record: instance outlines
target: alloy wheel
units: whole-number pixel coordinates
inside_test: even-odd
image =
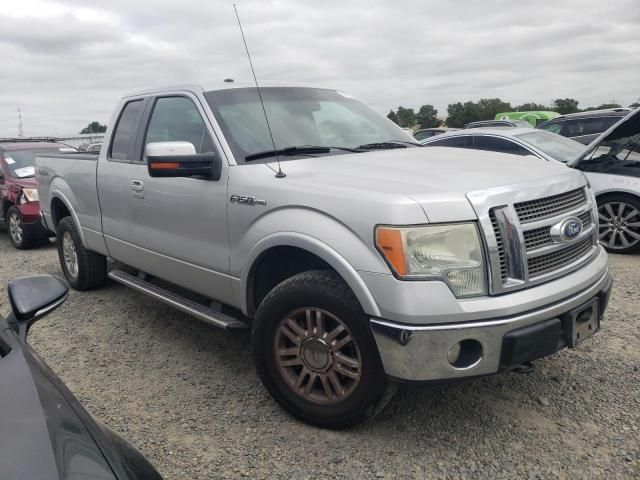
[[[9,232],[13,240],[16,245],[20,245],[23,240],[23,232],[21,219],[18,213],[12,212],[9,215]]]
[[[77,277],[78,273],[78,261],[76,249],[71,235],[68,231],[64,233],[62,241],[62,247],[65,265],[68,272],[73,278]]]
[[[621,201],[612,201],[601,205],[598,209],[599,219],[599,238],[601,243],[611,250],[621,250],[633,247],[640,242],[640,211],[632,205]]]
[[[340,319],[328,312],[317,308],[304,308],[293,311],[279,322],[274,343],[277,368],[284,379],[298,395],[311,402],[325,405],[339,403],[351,395],[360,382],[362,371],[362,362],[359,348],[349,329]]]

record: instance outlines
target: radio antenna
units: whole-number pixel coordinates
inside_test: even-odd
[[[283,178],[287,175],[282,171],[279,158],[278,152],[270,125],[268,117],[262,96],[260,87],[258,83],[246,40],[235,2],[233,6],[247,55],[254,80],[264,115],[267,127],[274,150],[275,155],[278,166],[278,170],[276,174],[276,178]]]

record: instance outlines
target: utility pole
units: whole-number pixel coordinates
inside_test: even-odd
[[[21,112],[21,110],[19,106],[17,107],[18,117],[18,137],[24,137],[23,125],[22,121]]]

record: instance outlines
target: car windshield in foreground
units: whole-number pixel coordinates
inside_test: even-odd
[[[275,156],[274,142],[279,155],[290,157],[298,155],[329,155],[373,149],[394,148],[415,144],[415,140],[399,127],[363,103],[343,93],[331,90],[302,87],[263,87],[261,92],[273,136],[271,140],[256,87],[226,89],[206,92],[205,96],[236,158],[241,161],[250,161]]]
[[[56,153],[69,150],[69,148],[58,145],[46,148],[23,149],[15,150],[6,150],[2,153],[5,162],[8,167],[10,176],[14,178],[26,178],[35,176],[34,163],[35,156],[39,154]]]
[[[566,163],[573,160],[584,152],[585,146],[580,143],[568,138],[542,130],[524,133],[515,135],[516,137],[540,150],[553,159]]]

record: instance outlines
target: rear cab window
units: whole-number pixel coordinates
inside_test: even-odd
[[[143,99],[128,102],[124,107],[119,118],[114,132],[109,155],[110,159],[117,160],[129,160],[133,155],[133,148],[136,138],[139,125],[139,121],[143,105]]]

